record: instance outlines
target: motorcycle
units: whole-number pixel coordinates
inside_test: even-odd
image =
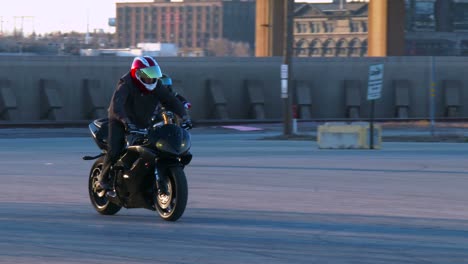
[[[96,156],[83,156],[84,160],[96,160],[92,166],[89,175],[88,188],[90,200],[97,212],[104,215],[115,215],[122,207],[129,208],[143,208],[156,211],[162,219],[169,221],[176,221],[184,214],[188,197],[188,189],[186,176],[184,170],[185,166],[190,163],[192,156],[190,152],[191,142],[190,134],[180,126],[180,118],[172,112],[162,108],[157,117],[152,119],[152,125],[146,129],[129,131],[126,136],[126,148],[120,158],[111,168],[107,176],[113,187],[110,191],[99,189],[97,184],[98,176],[103,168],[104,157],[107,151],[108,118],[94,120],[88,127],[95,142],[102,152]]]

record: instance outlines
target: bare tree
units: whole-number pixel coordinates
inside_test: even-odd
[[[217,38],[219,39],[210,39],[207,46],[207,50],[208,56],[230,56],[230,42],[225,39]]]
[[[250,56],[250,48],[248,43],[236,42],[232,42],[226,39],[222,39],[218,38],[219,39],[210,39],[207,46],[207,56],[236,56],[241,57]]]
[[[239,57],[247,57],[251,55],[250,52],[250,48],[248,43],[238,42],[234,43],[232,43],[232,56]]]

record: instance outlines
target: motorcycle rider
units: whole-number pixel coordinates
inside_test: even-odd
[[[159,66],[155,59],[149,56],[140,56],[134,58],[130,71],[120,78],[111,100],[108,110],[109,127],[108,142],[108,148],[101,173],[98,177],[97,188],[109,190],[111,186],[108,180],[107,174],[113,164],[117,161],[124,149],[125,145],[125,134],[126,132],[143,128],[147,128],[157,106],[161,104],[179,116],[183,118],[182,127],[188,129],[192,128],[192,123],[183,104],[170,89],[167,89],[162,80],[163,75]]]
[[[163,85],[167,87],[170,91],[172,93],[181,101],[186,109],[190,109],[191,107],[191,103],[183,96],[172,89],[172,78],[166,74],[163,74],[162,79],[161,77],[162,83]]]

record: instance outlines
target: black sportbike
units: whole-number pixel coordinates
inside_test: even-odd
[[[152,125],[148,128],[143,130],[129,131],[126,136],[127,146],[117,162],[112,166],[107,176],[113,188],[109,191],[103,190],[97,187],[98,176],[102,170],[104,159],[107,149],[108,119],[98,119],[89,124],[89,128],[96,144],[103,152],[96,156],[84,156],[84,160],[96,160],[90,170],[88,186],[90,199],[97,212],[104,215],[114,215],[123,207],[128,208],[144,208],[158,212],[161,218],[168,221],[177,221],[182,215],[186,207],[188,196],[188,190],[184,167],[190,163],[192,156],[189,150],[191,146],[191,138],[189,132],[180,126],[180,118],[173,113],[162,108],[157,117],[153,119]]]

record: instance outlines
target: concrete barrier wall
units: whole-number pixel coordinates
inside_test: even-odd
[[[364,118],[369,117],[369,104],[366,100],[368,71],[369,64],[384,63],[384,85],[382,98],[376,102],[376,118],[393,118],[397,117],[396,102],[408,102],[407,117],[412,118],[428,118],[430,114],[430,96],[432,65],[435,65],[434,69],[436,80],[435,92],[436,118],[442,118],[448,115],[461,118],[468,117],[468,94],[465,90],[468,82],[468,74],[464,74],[468,64],[464,57],[436,57],[433,64],[430,57],[391,57],[387,58],[294,58],[292,66],[294,81],[301,83],[301,92],[305,85],[310,87],[309,93],[303,93],[312,98],[300,102],[310,102],[310,112],[307,116],[313,119],[339,119],[347,117],[346,85],[353,81],[360,83],[360,98],[354,98],[352,102],[359,102],[358,111],[359,117]],[[102,102],[108,102],[116,85],[118,78],[128,71],[133,58],[123,57],[71,57],[13,56],[0,56],[0,84],[9,82],[7,100],[12,101],[12,90],[15,101],[16,113],[11,121],[27,121],[44,119],[44,108],[48,104],[54,106],[55,118],[67,120],[85,120],[90,118],[92,104],[86,102],[90,96],[98,96],[96,109],[102,108]],[[216,119],[217,115],[213,115],[214,101],[209,85],[214,79],[224,96],[227,115],[230,119],[253,119],[260,109],[254,107],[249,95],[248,85],[254,83],[256,87],[254,93],[263,93],[263,110],[265,119],[282,119],[282,101],[280,97],[280,74],[281,56],[271,58],[159,58],[158,60],[163,70],[173,78],[175,89],[185,95],[193,102],[192,119]],[[406,80],[410,87],[398,95],[409,97],[397,100],[394,84],[396,80]],[[101,86],[98,92],[91,92],[85,83],[92,83],[91,87]],[[44,84],[55,87],[48,88],[50,98],[44,98]],[[457,87],[445,90],[444,86],[446,80],[455,80],[449,85]],[[446,104],[456,104],[453,108],[448,112]],[[215,98],[223,98],[218,93]]]

